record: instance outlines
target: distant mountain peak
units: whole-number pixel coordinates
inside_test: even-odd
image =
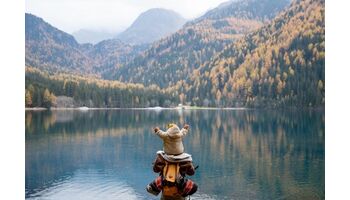
[[[78,46],[78,44],[74,37],[62,31],[51,25],[45,21],[41,18],[29,13],[25,13],[25,30],[26,30],[25,34],[26,40],[33,40],[37,41],[42,42],[54,41],[61,45],[70,45],[76,47]]]
[[[127,43],[134,44],[138,44],[151,43],[164,37],[176,31],[182,27],[186,20],[179,14],[174,11],[162,8],[152,8],[140,14],[130,27],[116,37]]]
[[[72,34],[77,41],[82,44],[85,43],[89,43],[96,44],[101,41],[113,38],[116,34],[115,32],[111,32],[100,30],[81,29],[79,30],[72,33]]]
[[[126,61],[132,54],[136,54],[144,47],[132,47],[124,43],[117,39],[111,39],[102,41],[94,45],[90,43],[80,44],[77,42],[73,36],[52,26],[41,18],[25,13],[25,48],[26,52],[25,59],[26,66],[30,66],[38,68],[41,70],[52,72],[65,72],[85,74],[97,74],[107,68],[114,68],[119,64]]]

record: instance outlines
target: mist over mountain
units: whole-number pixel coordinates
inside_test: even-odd
[[[83,74],[94,74],[99,75],[104,73],[108,73],[109,70],[116,69],[123,63],[131,60],[136,55],[148,47],[147,43],[157,39],[177,30],[185,21],[182,17],[173,11],[162,9],[152,9],[142,14],[125,33],[127,42],[122,41],[111,34],[107,33],[85,30],[81,30],[75,33],[75,37],[79,39],[78,41],[71,35],[54,27],[42,19],[31,14],[26,14],[26,65],[36,67],[45,70],[56,72],[62,71]],[[143,40],[138,41],[134,40],[129,35]],[[142,36],[138,36],[138,30]],[[103,39],[108,37],[111,39]]]
[[[135,20],[131,26],[117,36],[117,38],[127,43],[132,44],[138,44],[151,43],[164,37],[176,31],[181,28],[186,21],[183,17],[174,11],[160,8],[154,8],[141,13],[139,17]]]
[[[183,28],[171,35],[156,42],[154,42],[150,48],[130,62],[115,70],[104,75],[104,77],[115,78],[121,81],[141,83],[147,85],[155,84],[163,88],[176,84],[179,80],[184,80],[188,79],[192,71],[213,58],[216,53],[222,51],[225,46],[248,33],[261,27],[271,15],[272,11],[281,10],[288,5],[287,1],[282,0],[284,6],[274,8],[275,0],[271,1],[272,6],[268,5],[270,1],[252,0],[247,1],[231,1],[209,11],[203,16],[187,23]],[[257,15],[252,7],[266,8],[261,14]]]
[[[72,34],[77,41],[78,42],[81,44],[86,43],[96,44],[101,41],[114,38],[118,33],[116,32],[114,32],[100,31],[94,30],[85,29],[81,29],[77,31],[72,33]]]
[[[79,74],[93,74],[98,76],[106,69],[119,67],[117,66],[137,54],[146,47],[142,46],[132,46],[124,43],[117,39],[104,40],[94,45],[89,43],[80,44],[75,40],[73,36],[54,27],[49,24],[42,19],[31,14],[26,13],[25,18],[26,25],[25,32],[25,47],[26,51],[25,62],[26,66],[30,66],[51,72],[67,72]]]
[[[137,95],[145,89],[156,90],[159,97],[150,95],[142,105],[173,105],[179,103],[198,106],[234,107],[238,106],[259,107],[286,107],[290,106],[315,107],[324,105],[325,86],[325,47],[324,0],[295,0],[290,4],[290,0],[248,0],[227,2],[209,11],[202,16],[187,23],[178,30],[150,44],[144,44],[142,36],[134,36],[140,40],[128,43],[119,39],[104,40],[96,44],[80,44],[70,35],[52,26],[41,19],[26,13],[26,66],[31,66],[30,80],[36,80],[36,76],[44,76],[45,84],[36,83],[34,87],[40,87],[40,91],[44,91],[45,87],[55,91],[49,83],[58,79],[55,75],[48,76],[34,68],[51,73],[63,72],[71,74],[91,75],[106,79],[118,80],[115,82],[108,82],[114,89],[119,87],[128,88],[127,84],[135,84],[132,90],[127,90],[128,100],[124,99],[117,91],[111,97],[106,89],[104,80],[94,80],[88,87],[94,88],[95,100],[99,106],[115,106],[124,101],[132,102],[133,106],[141,102]],[[75,95],[83,102],[86,97],[84,93],[84,84],[90,84],[86,78],[76,77],[72,84],[79,93],[57,90],[59,94],[70,96]],[[140,25],[137,19],[127,32]],[[76,80],[84,80],[81,86]],[[65,81],[61,79],[61,83],[65,86]],[[166,102],[164,94],[168,97]]]
[[[62,31],[50,25],[41,18],[26,13],[25,16],[25,61],[26,65],[33,66],[43,69],[48,69],[52,71],[64,71],[77,72],[81,71],[88,72],[93,72],[92,68],[94,61],[85,55],[80,49],[80,44],[75,40],[73,36]]]
[[[235,0],[231,1],[228,1],[221,4],[217,7],[213,9],[208,11],[202,16],[193,21],[200,21],[206,19],[219,19],[229,17],[234,17],[260,20],[260,21],[272,19],[283,9],[292,1],[288,0],[258,0],[260,1],[252,0]]]

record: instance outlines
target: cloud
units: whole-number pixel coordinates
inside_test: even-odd
[[[214,7],[227,0],[146,0],[26,0],[26,12],[28,12],[43,18],[44,20],[57,27],[67,32],[71,33],[83,28],[98,30],[115,31],[121,31],[130,25],[137,17],[141,13],[151,8],[165,8],[173,10],[179,13],[183,16],[188,19],[197,17],[209,9]]]

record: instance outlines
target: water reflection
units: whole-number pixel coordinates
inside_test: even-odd
[[[26,112],[26,197],[48,197],[52,199],[63,199],[70,195],[93,199],[148,199],[152,198],[144,190],[144,186],[156,176],[150,169],[156,151],[162,147],[161,141],[152,134],[152,127],[159,126],[164,129],[167,123],[174,122],[182,126],[185,122],[191,125],[190,133],[184,140],[185,150],[193,155],[195,163],[200,166],[194,178],[200,187],[193,199],[324,199],[324,113],[315,111],[296,112],[292,111],[220,111],[210,110],[188,111],[176,111],[166,110],[161,112],[129,110],[115,110],[113,111],[95,111],[81,112],[77,111],[35,112]]]

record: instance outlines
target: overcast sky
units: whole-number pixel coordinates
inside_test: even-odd
[[[42,18],[54,26],[66,32],[71,33],[80,29],[89,29],[111,31],[120,31],[128,27],[137,17],[141,13],[151,8],[164,8],[171,9],[177,12],[187,19],[198,17],[206,11],[219,5],[219,4],[229,0],[26,0],[26,12],[31,13]]]

